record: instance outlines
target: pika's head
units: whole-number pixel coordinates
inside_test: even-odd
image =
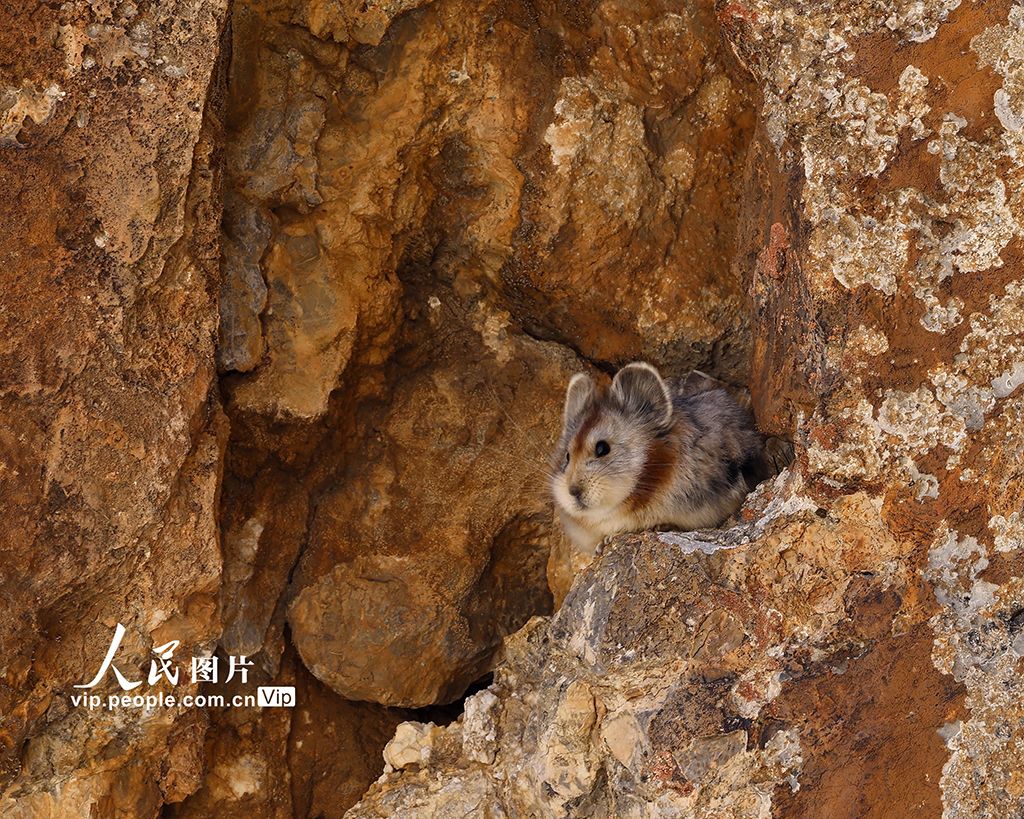
[[[552,490],[556,503],[571,516],[595,522],[613,515],[629,500],[643,497],[648,489],[645,485],[652,469],[658,470],[663,464],[651,462],[665,447],[657,445],[671,427],[673,406],[669,389],[655,368],[646,363],[636,362],[627,365],[618,372],[607,390],[598,388],[590,377],[584,374],[573,375],[568,387],[563,415],[563,432],[552,462]]]

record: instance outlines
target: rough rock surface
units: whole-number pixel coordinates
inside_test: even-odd
[[[725,58],[710,3],[687,4],[683,15],[674,3],[604,2],[577,9],[550,4],[440,2],[374,6],[379,13],[422,7],[395,18],[376,49],[324,39],[302,4],[252,0],[235,6],[229,103],[228,196],[220,358],[236,405],[279,417],[317,418],[348,365],[386,357],[395,332],[394,314],[410,276],[429,275],[433,287],[454,289],[463,315],[481,299],[499,298],[513,308],[515,322],[581,351],[590,360],[621,363],[641,355],[674,365],[718,369],[743,380],[747,351],[741,277],[729,273],[737,203],[721,192],[738,188],[752,122],[747,85]],[[351,28],[350,10],[335,8],[330,30]]]
[[[742,383],[749,346],[740,272],[729,267],[740,181],[753,123],[749,81],[726,53],[711,4],[383,2],[73,2],[0,10],[0,143],[4,225],[0,390],[0,549],[0,812],[17,815],[154,815],[170,804],[183,815],[341,811],[379,772],[381,743],[403,713],[341,699],[424,705],[455,699],[491,667],[502,637],[551,606],[544,565],[557,538],[543,496],[546,450],[556,431],[562,387],[570,371],[647,356],[666,366],[699,366]],[[377,737],[357,754],[331,756],[321,736],[313,761],[297,751],[306,723],[283,715],[158,708],[144,715],[71,708],[68,697],[95,671],[118,621],[128,626],[117,667],[144,670],[152,647],[177,638],[180,665],[192,654],[249,655],[260,681],[294,682],[338,735]]]
[[[695,4],[683,16],[668,4],[600,3],[587,12],[560,8],[439,2],[372,7],[394,17],[376,34],[344,39],[356,29],[348,8],[311,16],[301,3],[237,3],[232,18],[232,61],[227,84],[225,233],[219,359],[232,429],[224,487],[226,645],[279,656],[283,622],[308,669],[344,697],[412,708],[454,700],[491,668],[501,637],[552,606],[544,564],[557,541],[543,487],[548,448],[557,431],[562,391],[572,371],[646,355],[665,365],[698,366],[743,381],[749,350],[740,273],[730,267],[737,201],[719,192],[738,189],[752,123],[748,84],[720,40],[710,4]]]
[[[761,83],[763,108],[751,157],[737,266],[752,273],[754,353],[751,389],[759,418],[770,432],[796,432],[798,458],[792,469],[750,498],[740,524],[727,531],[623,538],[581,575],[555,618],[534,622],[511,640],[492,687],[448,730],[422,733],[418,755],[408,747],[349,816],[657,816],[1009,816],[1024,811],[1022,682],[1022,397],[1024,378],[1024,283],[1021,279],[1021,51],[1024,11],[1009,2],[971,3],[725,2],[718,13],[738,55]]]
[[[343,700],[317,680],[288,651],[275,675],[259,672],[258,683],[295,686],[297,703],[294,709],[242,707],[212,709],[204,746],[202,734],[192,734],[200,760],[205,760],[205,772],[194,794],[171,810],[168,815],[185,819],[315,816],[338,817],[363,794],[368,782],[380,773],[383,749],[401,720],[419,714]],[[225,689],[232,694],[248,693],[248,686],[238,685]]]
[[[948,815],[1005,817],[1024,812],[1024,588],[1022,503],[1024,10],[1006,0],[651,1],[259,0],[177,2],[78,0],[0,8],[0,256],[5,274],[0,310],[0,816],[341,816],[382,771],[352,816]],[[674,373],[696,367],[749,389],[762,427],[796,439],[797,463],[754,496],[728,531],[624,537],[585,570],[564,553],[544,498],[544,465],[570,371],[605,370],[640,356]],[[210,651],[253,657],[252,682],[296,686],[296,709],[158,707],[144,712],[73,708],[71,686],[91,678],[119,620],[128,630],[116,664],[135,677],[161,642],[180,640],[179,658]],[[424,707],[455,701],[493,667],[504,637],[506,654],[491,684],[452,710]]]
[[[215,511],[227,431],[215,389],[221,133],[203,111],[218,104],[217,60],[226,2],[6,4],[0,14],[0,189],[2,193],[0,352],[0,814],[7,816],[150,816],[197,787],[201,774],[188,732],[203,733],[206,716],[162,710],[143,716],[70,707],[67,695],[97,672],[118,620],[128,628],[119,659],[126,670],[146,664],[151,647],[178,638],[184,651],[211,648],[221,632],[216,604],[222,569]]]

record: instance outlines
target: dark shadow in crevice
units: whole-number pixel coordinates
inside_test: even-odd
[[[463,714],[466,700],[475,694],[489,687],[493,683],[494,674],[491,672],[483,676],[471,684],[464,693],[461,698],[448,704],[427,706],[419,709],[412,709],[410,719],[426,723],[431,722],[440,726],[446,726],[458,720]]]

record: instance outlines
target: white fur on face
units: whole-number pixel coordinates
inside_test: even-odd
[[[618,414],[606,410],[589,431],[579,453],[575,448],[576,440],[568,441],[569,462],[565,465],[563,452],[563,470],[554,476],[552,489],[554,497],[563,510],[575,517],[597,521],[614,514],[633,491],[644,466],[648,442],[643,430],[628,422]],[[597,442],[602,440],[608,443],[610,450],[604,457],[596,457],[595,450]],[[575,486],[581,489],[578,501],[569,490]]]

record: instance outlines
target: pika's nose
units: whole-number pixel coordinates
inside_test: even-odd
[[[578,485],[570,485],[569,490],[570,494],[578,501],[580,500],[583,492],[582,486]]]

